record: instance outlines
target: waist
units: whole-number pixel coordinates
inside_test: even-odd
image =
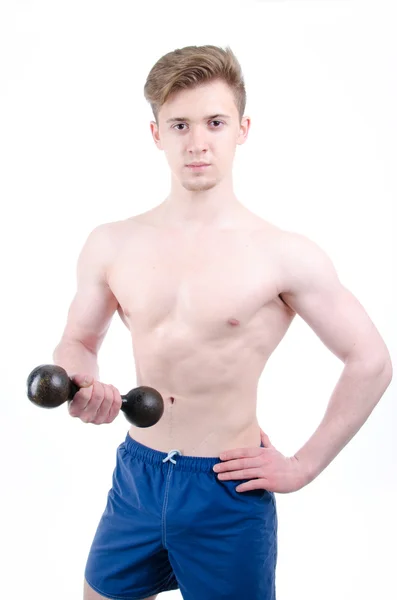
[[[207,457],[219,456],[221,452],[232,449],[246,447],[259,447],[261,443],[260,434],[260,427],[255,416],[253,421],[240,428],[226,424],[210,424],[206,427],[198,427],[194,420],[190,424],[180,428],[171,426],[169,421],[161,424],[162,418],[155,426],[148,428],[138,428],[134,426],[130,426],[129,435],[136,441],[155,450],[167,453],[171,450],[178,449],[184,456]]]

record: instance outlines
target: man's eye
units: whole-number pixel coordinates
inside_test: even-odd
[[[175,125],[174,124],[173,128],[177,128],[187,125],[184,123],[179,123]],[[222,124],[222,122],[217,120],[214,120],[210,122],[213,123]],[[215,127],[215,128],[219,128],[219,125]],[[177,129],[180,131],[182,131],[182,129]]]

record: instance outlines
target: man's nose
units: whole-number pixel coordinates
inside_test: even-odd
[[[208,138],[207,140],[208,133],[204,131],[199,127],[192,127],[189,135],[188,144],[188,150],[192,152],[196,152],[206,150],[208,149]]]

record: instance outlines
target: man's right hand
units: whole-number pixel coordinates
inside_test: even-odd
[[[111,423],[115,419],[119,412],[122,404],[121,396],[118,390],[113,385],[105,384],[94,379],[93,377],[82,374],[73,374],[69,376],[73,382],[81,388],[75,395],[72,401],[70,401],[68,409],[71,416],[80,418],[83,422],[95,424]]]

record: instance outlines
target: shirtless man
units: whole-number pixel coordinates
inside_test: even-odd
[[[66,328],[54,354],[54,362],[64,367],[82,387],[69,405],[69,414],[91,424],[112,423],[121,407],[119,390],[99,380],[97,355],[116,310],[131,334],[138,384],[156,388],[164,398],[165,410],[160,421],[148,429],[131,426],[125,441],[118,448],[113,485],[87,561],[84,586],[84,599],[114,598],[133,600],[154,599],[160,592],[179,588],[185,600],[274,600],[277,551],[277,523],[275,494],[297,491],[318,476],[362,426],[392,380],[390,355],[379,333],[358,300],[340,282],[330,259],[314,242],[297,233],[284,231],[247,210],[233,193],[232,165],[236,147],[246,141],[251,120],[243,115],[245,100],[238,63],[231,51],[208,46],[186,48],[162,58],[153,69],[144,90],[157,118],[150,126],[156,146],[165,153],[173,177],[167,199],[153,209],[125,220],[99,225],[89,235],[78,260],[78,290],[69,310]],[[282,456],[259,426],[256,414],[258,381],[271,354],[282,339],[297,313],[304,319],[324,343],[345,365],[323,420],[309,441],[293,457]],[[212,77],[201,81],[196,67],[186,88],[170,88],[187,69],[204,61]],[[199,160],[209,164],[201,169],[188,166]],[[170,93],[160,96],[166,85]]]

